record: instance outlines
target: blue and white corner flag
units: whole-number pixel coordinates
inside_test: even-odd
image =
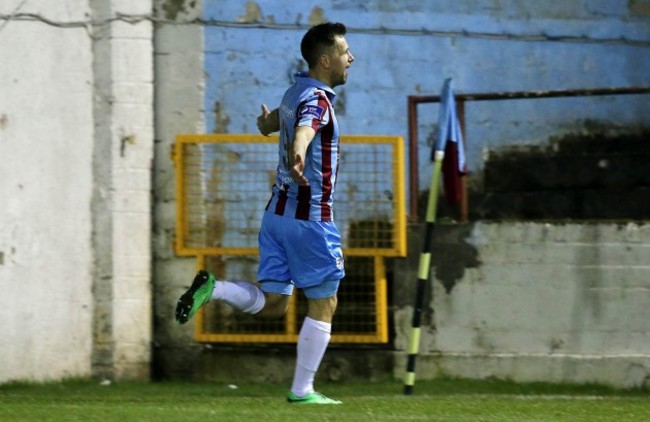
[[[451,205],[459,204],[461,197],[461,189],[460,176],[465,174],[467,170],[466,167],[465,152],[460,125],[456,113],[455,97],[452,86],[452,79],[448,78],[444,81],[441,93],[441,100],[439,109],[438,126],[436,141],[432,150],[431,161],[435,160],[436,152],[444,152],[444,157],[442,166],[444,190],[448,201]]]

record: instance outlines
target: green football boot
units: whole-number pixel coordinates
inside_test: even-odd
[[[343,403],[340,401],[331,399],[318,392],[312,392],[300,397],[291,392],[289,392],[287,399],[288,403],[305,404],[331,404],[336,405]]]
[[[175,318],[180,324],[184,324],[196,314],[200,308],[210,301],[216,280],[212,274],[206,271],[201,270],[196,275],[190,288],[182,295],[178,301],[175,313]]]

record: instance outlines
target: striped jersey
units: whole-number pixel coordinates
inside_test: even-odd
[[[333,107],[335,93],[330,87],[304,73],[294,74],[294,83],[286,92],[279,107],[280,127],[279,150],[279,161],[276,173],[276,182],[273,187],[273,194],[265,211],[285,216],[289,216],[300,220],[321,221],[333,221],[332,205],[339,160],[339,130]],[[289,172],[291,147],[295,128],[301,126],[310,126],[317,132],[307,149],[303,174],[308,180],[308,186],[301,186],[292,179]]]

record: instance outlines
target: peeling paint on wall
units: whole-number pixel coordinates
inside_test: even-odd
[[[260,6],[256,2],[252,1],[247,1],[245,8],[244,15],[238,17],[239,22],[246,23],[262,22],[263,18],[262,17],[262,12]]]
[[[294,76],[296,73],[303,72],[308,70],[307,67],[306,63],[301,59],[296,59],[295,61],[290,64],[287,74],[288,80],[288,84],[290,85],[294,83]]]
[[[194,0],[187,2],[184,0],[166,0],[162,5],[162,9],[165,14],[166,19],[175,20],[180,13],[188,13],[188,8],[192,9],[196,7],[196,1]]]
[[[632,15],[642,17],[650,17],[650,0],[629,0],[628,5],[630,11]]]
[[[216,101],[214,109],[215,121],[215,126],[214,133],[228,133],[228,127],[230,123],[230,117],[225,113],[223,105],[220,101]]]
[[[340,89],[336,97],[336,100],[334,105],[335,111],[337,116],[345,116],[346,114],[347,99],[346,92],[344,89]]]
[[[318,24],[326,22],[327,20],[321,7],[315,6],[311,11],[309,16],[308,21],[311,26],[318,25]]]

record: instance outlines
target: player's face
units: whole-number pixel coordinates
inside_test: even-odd
[[[348,74],[348,69],[354,60],[354,57],[351,52],[346,40],[343,36],[335,36],[335,45],[330,54],[331,66],[330,68],[331,72],[331,77],[332,87],[344,84],[347,80]]]

